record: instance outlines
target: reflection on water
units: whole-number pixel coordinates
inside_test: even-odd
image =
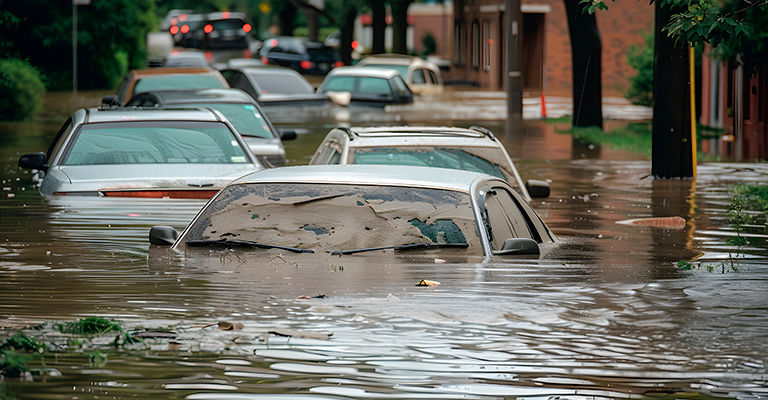
[[[0,337],[8,337],[16,327],[94,315],[121,320],[127,330],[173,328],[173,338],[152,338],[117,349],[107,346],[115,337],[96,338],[80,350],[64,336],[46,331],[37,332],[54,345],[36,366],[50,370],[29,380],[0,383],[10,399],[91,398],[282,399],[403,398],[637,398],[644,395],[700,392],[718,397],[759,398],[768,394],[767,371],[768,308],[765,292],[768,283],[765,238],[754,237],[749,248],[735,249],[724,244],[732,232],[725,211],[732,198],[727,189],[738,182],[764,182],[768,168],[758,164],[702,164],[697,182],[652,180],[647,160],[621,161],[625,154],[600,148],[600,159],[572,159],[572,142],[530,135],[506,141],[525,178],[552,179],[552,197],[532,203],[564,243],[541,258],[493,263],[440,263],[439,252],[403,260],[388,253],[338,257],[284,255],[274,250],[212,250],[205,258],[148,248],[147,233],[151,225],[170,225],[180,230],[202,205],[201,201],[106,199],[42,199],[29,184],[28,174],[14,167],[18,153],[30,151],[34,143],[2,148],[2,190],[0,200],[0,324]],[[688,222],[681,230],[617,224],[630,218],[681,216]],[[325,132],[311,129],[294,143],[293,160],[303,160]],[[740,254],[735,268],[679,270],[678,260],[717,265]],[[242,329],[226,331],[217,328],[220,321],[242,324]],[[422,278],[440,282],[440,286],[415,287]],[[88,360],[96,347],[106,361]],[[276,335],[287,330],[300,331],[292,337]]]

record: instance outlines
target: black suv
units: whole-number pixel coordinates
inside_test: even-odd
[[[302,38],[290,37],[278,37],[265,40],[260,52],[261,59],[264,64],[274,64],[291,68],[303,74],[310,74],[323,75],[328,73],[332,69],[336,67],[344,66],[340,56],[336,50],[321,43]]]

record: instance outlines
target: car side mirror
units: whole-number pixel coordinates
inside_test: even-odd
[[[494,251],[494,255],[540,255],[540,250],[538,244],[533,239],[527,238],[510,238],[505,240],[501,250]]]
[[[18,161],[18,165],[20,168],[33,169],[38,169],[43,170],[47,169],[48,165],[46,165],[46,154],[43,152],[39,152],[37,153],[33,153],[25,154],[20,157]]]
[[[173,245],[178,237],[178,233],[173,227],[167,226],[155,226],[150,229],[149,236],[149,240],[151,245],[168,246]]]
[[[286,140],[294,140],[298,137],[297,136],[296,132],[292,130],[288,130],[284,131],[280,131],[280,136],[281,140],[285,141]]]
[[[549,197],[550,193],[550,187],[549,182],[541,180],[535,180],[531,179],[526,181],[526,188],[529,194],[533,198],[545,198]]]
[[[108,95],[103,97],[102,98],[102,105],[113,106],[119,105],[119,97],[116,95]]]

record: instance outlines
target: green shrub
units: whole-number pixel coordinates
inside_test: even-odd
[[[41,76],[37,69],[25,61],[15,58],[0,60],[0,120],[13,121],[32,119],[42,108],[45,89]]]
[[[637,74],[629,78],[630,85],[629,89],[625,92],[625,97],[637,105],[649,106],[653,106],[653,81],[654,59],[654,34],[644,35],[646,46],[641,46],[631,45],[627,57],[628,64],[637,71]]]
[[[422,52],[422,57],[425,57],[431,54],[435,54],[437,50],[437,46],[435,38],[429,33],[426,33],[422,38],[423,49]]]
[[[122,332],[122,328],[118,322],[100,317],[89,317],[72,322],[68,322],[59,326],[59,330],[63,333],[68,333],[80,335],[96,335],[112,331],[117,332]]]

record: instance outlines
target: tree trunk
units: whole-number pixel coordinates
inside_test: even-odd
[[[352,42],[354,39],[354,25],[357,14],[357,9],[353,2],[346,1],[344,2],[345,8],[343,14],[342,25],[340,33],[340,44],[339,53],[345,65],[351,65],[352,61],[351,52],[352,54]]]
[[[391,0],[390,4],[392,12],[392,18],[393,46],[392,53],[408,54],[407,43],[407,30],[408,26],[407,15],[407,9],[414,0]]]
[[[689,50],[686,42],[675,44],[675,38],[670,38],[661,30],[668,22],[671,16],[682,11],[679,7],[661,6],[659,0],[655,4],[655,49],[654,72],[654,98],[652,132],[652,174],[658,178],[690,178],[694,176],[692,136],[691,131],[689,67]]]
[[[369,3],[372,10],[372,43],[371,54],[378,54],[386,52],[385,45],[386,14],[385,4],[385,0],[373,0]]]
[[[601,41],[595,15],[590,13],[582,13],[583,8],[587,5],[579,4],[578,0],[564,0],[566,8],[572,52],[572,59],[573,127],[580,127],[596,126],[603,129],[602,117]]]
[[[283,2],[283,7],[278,13],[279,18],[280,34],[283,36],[293,36],[294,27],[295,27],[294,23],[296,15],[297,8],[293,3],[289,1]]]
[[[319,30],[320,26],[319,19],[319,15],[317,11],[313,9],[308,8],[303,11],[307,20],[307,24],[309,32],[308,40],[314,41],[318,41],[319,37]]]

